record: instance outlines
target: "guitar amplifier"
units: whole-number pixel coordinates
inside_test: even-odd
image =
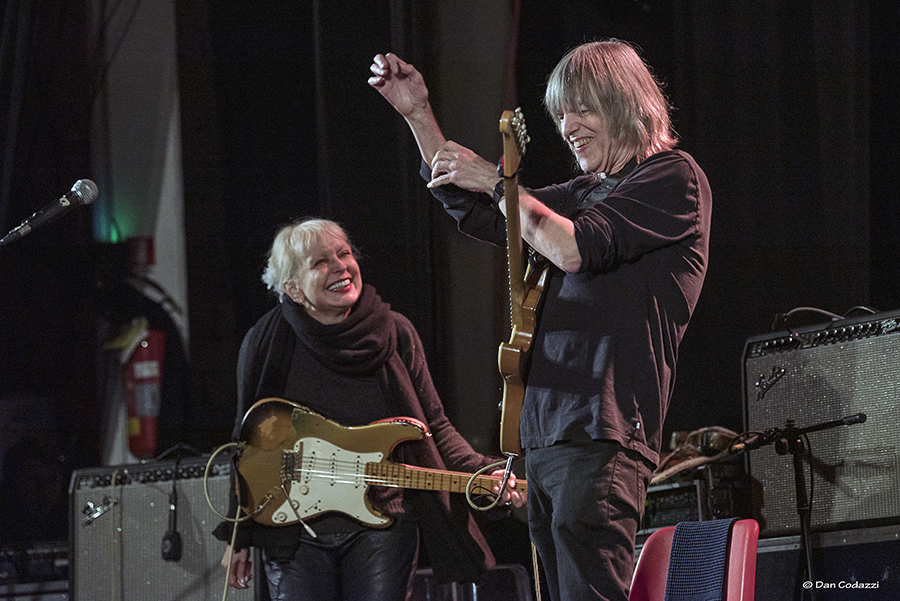
[[[746,479],[742,469],[733,463],[710,463],[688,472],[686,477],[678,478],[648,487],[645,504],[644,516],[637,534],[638,541],[642,542],[655,530],[668,526],[673,526],[682,521],[702,521],[742,516],[745,512]]]
[[[209,506],[204,489],[204,474],[209,456],[201,458],[187,458],[176,461],[162,461],[106,468],[93,468],[74,471],[70,484],[70,588],[75,601],[93,601],[99,599],[177,599],[181,601],[215,601],[221,599],[225,583],[225,571],[219,565],[226,545],[212,536],[212,531],[221,520]],[[224,457],[210,466],[208,482],[209,496],[219,514],[228,513],[230,463]],[[165,561],[162,556],[163,539],[169,529],[170,517],[169,499],[174,487],[176,494],[176,529],[182,541],[182,551],[177,561]],[[259,597],[252,588],[241,590],[228,588],[228,599],[249,600]]]
[[[527,570],[521,564],[500,564],[489,570],[478,583],[451,583],[439,584],[435,582],[431,568],[420,568],[415,572],[410,601],[477,601],[481,599],[488,599],[492,601],[531,601],[535,598],[532,592],[533,583]]]
[[[900,523],[900,458],[897,429],[900,394],[900,312],[884,313],[750,338],[745,345],[743,365],[745,430],[760,432],[785,427],[790,419],[799,431],[862,413],[868,417],[864,422],[808,432],[809,454],[803,459],[804,477],[812,498],[811,529],[817,531]],[[760,522],[762,537],[792,534],[800,532],[792,454],[778,454],[774,444],[752,450],[748,456],[753,517]]]
[[[900,525],[889,525],[874,527],[813,533],[809,536],[814,570],[816,601],[893,601],[900,598],[900,576],[896,568],[900,554]],[[809,580],[805,573],[806,555],[799,535],[760,539],[758,547],[755,584],[755,598],[763,600],[776,599],[811,599],[809,590],[803,588],[803,582]]]

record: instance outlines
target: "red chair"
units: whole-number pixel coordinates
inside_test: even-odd
[[[735,522],[730,535],[724,601],[754,601],[755,582],[757,547],[759,534],[759,525],[754,519],[743,519]],[[675,526],[670,526],[653,532],[644,543],[635,570],[628,601],[664,601],[665,596],[670,552]]]

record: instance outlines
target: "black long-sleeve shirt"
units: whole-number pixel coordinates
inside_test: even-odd
[[[563,184],[528,191],[551,209],[573,220],[582,263],[578,273],[566,273],[552,266],[543,294],[533,342],[520,428],[522,447],[535,448],[578,439],[613,440],[658,465],[663,425],[674,385],[678,346],[698,300],[707,267],[712,196],[706,176],[690,155],[675,149],[649,156],[615,184],[585,174]],[[456,220],[462,233],[498,245],[506,245],[505,218],[487,195],[467,192],[453,186],[433,187],[432,193]],[[423,165],[422,176],[430,180],[430,171]]]

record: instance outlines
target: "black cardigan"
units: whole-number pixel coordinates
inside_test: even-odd
[[[310,318],[300,306],[287,299],[260,319],[245,336],[238,359],[238,409],[235,438],[239,439],[242,417],[257,399],[282,396],[293,356],[298,346],[339,374],[373,374],[396,416],[414,417],[427,425],[431,435],[423,440],[404,443],[400,461],[429,468],[473,472],[494,460],[475,452],[450,423],[431,380],[420,339],[409,320],[382,302],[373,288],[366,285],[357,304],[346,319],[338,324],[324,325]],[[495,562],[490,549],[476,525],[463,496],[431,491],[406,491],[409,517],[418,521],[436,579],[443,582],[456,581],[474,582]],[[255,546],[266,548],[296,549],[302,526],[267,527],[250,521],[239,524],[236,548]],[[230,541],[231,524],[221,523],[214,534],[221,540]]]

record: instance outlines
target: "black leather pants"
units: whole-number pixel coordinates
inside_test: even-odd
[[[321,534],[315,539],[304,536],[296,553],[289,559],[268,558],[263,550],[264,565],[272,601],[402,601],[409,596],[418,558],[418,528],[415,522],[401,522],[383,530],[369,529],[349,534]]]

